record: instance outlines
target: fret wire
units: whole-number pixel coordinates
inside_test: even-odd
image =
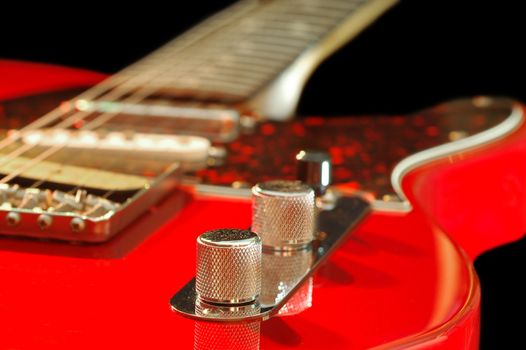
[[[291,21],[286,28],[277,28],[269,25],[269,23],[263,23],[259,31],[274,37],[279,38],[290,38],[290,35],[295,35],[297,40],[311,40],[317,37],[321,34],[320,30],[316,31],[312,30],[304,30],[309,28],[309,26],[303,26],[302,30],[291,28]]]
[[[348,1],[338,2],[330,1],[332,2],[327,2],[323,3],[323,7],[329,8],[337,10],[346,11],[354,10],[357,6],[360,6],[362,2],[360,1]]]
[[[252,11],[257,3],[257,1],[247,1],[237,3],[202,22],[201,24],[186,32],[174,40],[171,41],[156,51],[151,55],[155,55],[161,53],[165,50],[171,55],[189,48],[190,46],[200,42],[205,37],[216,32],[219,26],[223,26],[234,21],[238,18],[244,16],[248,12]],[[149,60],[150,55],[137,62],[129,68],[131,70],[141,66],[145,61]]]
[[[259,64],[269,63],[269,60],[274,58],[269,52],[257,52],[248,48],[243,48],[243,50],[239,50],[239,47],[238,50],[234,51],[236,57],[241,58],[245,57],[247,60],[257,60]],[[275,61],[280,63],[283,62],[290,62],[291,56],[289,55],[280,55]],[[247,61],[248,64],[251,61]]]
[[[178,68],[174,70],[173,74],[176,74],[176,76],[180,76],[185,74],[187,73],[191,73],[194,75],[199,75],[198,71],[196,74],[195,69],[196,64],[190,64],[186,66],[188,67],[175,67]],[[182,71],[180,70],[185,69]],[[291,56],[287,57],[288,58]]]
[[[337,6],[340,4],[343,6],[350,6],[351,4],[355,7],[363,4],[371,0],[328,0],[330,1],[325,1],[326,4],[329,4]]]
[[[321,27],[325,29],[330,29],[335,23],[335,18],[321,17],[317,16],[314,14],[310,14],[306,13],[302,14],[297,13],[288,15],[284,13],[276,13],[274,16],[277,18],[281,17],[285,20],[291,20],[291,18],[313,25]],[[341,14],[344,16],[346,14]]]
[[[193,70],[193,65],[190,65],[190,68],[186,67],[180,68],[177,71],[177,75],[184,73],[184,69],[188,71]],[[256,51],[262,52],[261,51],[262,48],[261,43],[269,39],[265,38],[261,38],[263,39],[260,39],[258,44],[260,44],[255,48],[255,52]],[[217,45],[212,45],[212,50],[210,50],[204,52],[205,55],[210,53],[210,51],[212,51],[213,52],[217,50]],[[284,6],[279,6],[275,7],[282,11]],[[220,73],[215,73],[222,75],[218,78],[223,78],[224,74],[219,71],[218,72]],[[257,27],[261,25],[261,23],[257,23],[254,27],[258,28]],[[300,16],[304,21],[305,19],[305,15],[301,16],[300,12]],[[276,50],[275,46],[268,49],[270,49],[275,51]],[[319,6],[324,4],[319,3],[315,6]],[[314,27],[311,25],[305,27],[309,28]],[[267,8],[267,12],[263,12],[264,15],[269,12]],[[275,45],[276,40],[275,40],[271,43]],[[243,23],[237,26],[239,26],[243,27]],[[309,22],[312,22],[312,19],[309,19]],[[207,76],[211,75],[210,74],[210,73],[206,75]],[[322,22],[326,23],[326,20]],[[285,30],[281,31],[285,33]],[[276,34],[276,31],[274,31],[274,34]],[[290,59],[292,57],[286,57]],[[218,45],[221,46],[225,46],[223,45]],[[311,5],[312,7],[312,3],[311,1]],[[310,15],[312,14],[308,14],[306,15]],[[256,19],[258,18],[256,15]],[[226,79],[230,79],[232,78],[228,78]],[[225,41],[222,42],[226,42],[226,39]],[[274,55],[272,56],[275,56],[275,52]],[[232,29],[231,32],[232,34]],[[279,29],[278,32],[279,34]]]
[[[248,93],[252,93],[256,89],[266,80],[271,80],[271,75],[266,79],[262,79],[262,82],[254,82],[242,80],[235,80],[235,77],[231,77],[220,79],[210,76],[203,77],[208,80],[207,84],[202,89],[209,90],[213,87],[226,86],[230,86],[236,90],[244,91]]]
[[[213,72],[200,74],[197,77],[204,80],[208,84],[212,81],[222,82],[235,84],[246,87],[251,86],[259,86],[259,81],[263,80],[272,76],[272,74],[261,75],[257,77],[258,81],[249,77],[244,76],[240,74],[230,74],[217,75]]]
[[[285,18],[276,17],[266,20],[264,25],[262,26],[261,31],[267,30],[267,27],[277,31],[282,31],[286,36],[289,32],[294,30],[294,26],[298,27],[302,27],[301,30],[305,32],[311,33],[316,36],[320,36],[327,32],[328,28],[327,27],[315,26],[301,21],[297,21]]]
[[[261,78],[269,75],[275,72],[276,65],[263,69],[260,67],[255,68],[251,65],[241,65],[238,61],[234,61],[230,63],[218,62],[211,66],[196,73],[197,76],[202,75],[217,74],[218,78],[225,76],[236,76],[240,74],[246,76],[252,77],[252,80]]]
[[[259,85],[258,81],[247,77],[242,75],[235,71],[230,72],[234,74],[227,75],[228,71],[225,68],[219,75],[215,72],[200,73],[196,73],[192,79],[193,80],[197,80],[206,81],[206,85],[210,84],[211,81],[226,82],[230,82],[234,84],[247,86],[247,84],[253,85]],[[172,82],[171,86],[178,87],[188,87],[188,85],[184,79],[179,80],[175,79],[169,79],[165,80],[169,83]],[[258,79],[266,79],[275,75],[273,74],[258,74]],[[156,85],[162,85],[161,83]]]
[[[285,11],[281,9],[281,10],[272,11],[266,12],[264,16],[266,16],[262,20],[268,19],[268,17],[272,17],[281,16],[288,19],[290,21],[291,18],[302,20],[314,25],[329,26],[333,23],[333,18],[324,16],[322,14],[318,15],[315,13],[310,13],[306,12],[302,13],[296,12],[295,8],[292,12]]]
[[[303,26],[302,30],[308,33],[312,33],[316,35],[319,35],[327,30],[325,27],[311,25],[304,23],[300,21],[296,21],[292,20],[285,17],[278,17],[276,16],[271,18],[265,19],[263,26],[263,29],[267,30],[272,29],[279,30],[283,32],[283,33],[287,33],[291,29],[291,25],[294,25],[294,23],[298,23]]]
[[[275,48],[270,48],[275,51],[276,48],[274,47]],[[259,48],[261,48],[260,46]],[[214,49],[215,49],[215,48],[214,47]]]
[[[178,69],[177,74],[181,74],[180,67],[188,71],[193,73],[195,66],[195,61],[202,59],[195,52],[189,51],[182,56],[192,56],[192,60],[185,61],[181,59],[181,56],[177,56],[178,61],[174,67]],[[217,52],[221,50],[222,48],[215,45],[211,45],[209,46],[205,46],[206,50],[198,50],[200,51],[204,51],[204,59],[210,59],[211,53]],[[159,70],[159,68],[156,69]]]
[[[214,92],[215,94],[223,92],[222,89],[225,89],[225,93],[230,93],[236,95],[244,95],[243,93],[250,89],[250,88],[237,83],[228,81],[219,81],[214,79],[210,79],[210,80],[205,87],[200,87],[199,91],[207,92],[209,93]],[[174,88],[197,90],[197,88],[193,86],[185,85],[181,85]]]
[[[251,55],[247,53],[239,52],[235,52],[235,62],[232,63],[242,66],[252,66],[261,68],[261,70],[274,70],[276,66],[281,66],[290,60],[283,58],[279,60],[275,60],[275,62],[270,65],[267,63],[269,62],[264,55],[254,56],[256,55]]]
[[[179,68],[177,74],[178,72],[178,75],[184,72],[184,70],[188,70],[193,69],[194,66],[192,65],[190,68],[184,69]],[[259,47],[256,47],[256,51],[261,51],[261,46],[257,46]],[[217,50],[217,47],[212,47],[213,50],[207,50],[209,51],[213,51]],[[208,77],[210,74],[211,73],[206,73],[208,74],[204,75]],[[210,54],[210,52],[206,52],[205,54]],[[273,48],[268,48],[271,49],[275,49],[275,47]],[[219,73],[222,71],[218,71]],[[216,74],[218,74],[217,71]],[[263,40],[265,40],[264,38]],[[216,46],[215,44],[214,46]],[[229,78],[231,78],[230,76]]]
[[[233,57],[238,61],[231,61],[232,66],[230,66],[224,62],[218,61],[214,66],[221,68],[222,74],[226,72],[230,69],[240,69],[249,72],[259,71],[263,74],[269,74],[269,72],[274,72],[278,69],[275,64],[274,66],[264,65],[269,61],[263,59],[259,57],[241,55],[237,55]],[[174,77],[167,77],[166,80],[174,81]],[[244,57],[248,57],[248,60],[240,60]],[[192,67],[187,70],[194,69]],[[260,67],[255,69],[254,67]]]
[[[289,21],[287,28],[277,28],[270,26],[266,22],[262,22],[260,26],[251,30],[246,32],[252,37],[263,37],[281,40],[293,41],[297,42],[301,40],[309,40],[314,37],[319,35],[319,33],[314,32],[291,30]],[[296,37],[291,37],[291,35],[296,35]],[[298,44],[301,45],[301,42]]]
[[[259,44],[274,45],[282,48],[289,49],[284,52],[301,52],[305,47],[304,43],[300,43],[296,40],[289,40],[287,41],[283,39],[279,38],[274,38],[258,34],[253,35],[253,42]]]
[[[258,64],[248,64],[248,66],[246,62],[235,61],[230,62],[217,62],[215,66],[216,67],[222,70],[229,71],[235,69],[235,70],[250,73],[254,72],[254,73],[266,75],[272,74],[274,72],[275,64],[274,67],[257,65]]]
[[[307,18],[314,23],[318,23],[323,25],[328,24],[330,25],[335,18],[339,18],[345,11],[335,10],[323,10],[322,8],[306,7],[301,8],[294,8],[293,13],[281,12],[284,15],[294,18],[300,18],[304,19]]]
[[[263,53],[270,55],[275,55],[279,58],[283,57],[292,58],[297,51],[298,50],[287,50],[285,46],[279,45],[272,45],[268,43],[260,41],[258,42],[254,41],[248,44],[239,44],[233,47],[232,50],[234,52],[238,51],[251,52],[255,52],[256,54]]]
[[[273,51],[272,47],[263,44],[259,44],[257,48],[255,45],[250,46],[244,45],[246,46],[237,46],[232,50],[237,54],[247,54],[251,53],[258,57],[263,57],[267,59],[272,59],[272,57],[276,57],[277,59],[290,60],[294,56],[289,53]]]

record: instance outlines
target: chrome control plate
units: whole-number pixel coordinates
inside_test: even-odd
[[[258,320],[266,320],[273,316],[277,315],[282,308],[304,284],[309,282],[311,276],[328,256],[338,247],[370,210],[370,203],[359,197],[342,196],[338,198],[336,203],[332,210],[321,210],[318,216],[318,226],[316,238],[303,254],[312,254],[312,259],[300,259],[304,261],[308,261],[310,265],[296,269],[298,276],[287,276],[286,281],[288,285],[284,292],[280,289],[276,289],[275,296],[265,295],[265,303],[258,302],[247,305],[235,306],[235,308],[248,308],[251,312],[239,312],[239,310],[232,310],[232,306],[224,306],[206,305],[207,311],[203,312],[203,305],[198,299],[195,287],[195,278],[190,281],[178,292],[172,298],[170,302],[172,310],[181,314],[186,317],[203,321],[222,322],[242,322]],[[291,261],[290,253],[280,255],[273,252],[263,252],[263,258],[267,266],[263,271],[261,283],[265,291],[265,286],[271,286],[275,284],[276,273],[269,265],[271,263],[277,266],[283,266]],[[265,259],[265,254],[272,254],[271,259]]]

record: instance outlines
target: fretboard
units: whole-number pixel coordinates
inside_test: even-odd
[[[317,50],[314,61],[322,59],[346,41],[387,9],[396,0],[276,0],[264,1],[247,0],[237,3],[205,21],[119,74],[114,79],[125,82],[117,88],[124,91],[145,88],[158,94],[183,99],[229,103],[242,103],[254,97],[309,51]]]

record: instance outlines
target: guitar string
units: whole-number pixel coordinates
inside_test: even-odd
[[[67,145],[62,145],[49,148],[37,157],[10,176],[4,177],[0,182],[1,184],[9,181],[23,172],[39,163],[52,155]],[[86,130],[91,130],[103,125],[108,121],[114,117],[117,113],[104,113],[79,129]],[[127,103],[137,103],[151,94],[155,93],[156,91],[150,88],[145,91],[143,90],[141,94],[136,94],[125,100]],[[32,187],[36,187],[45,180],[36,181]],[[89,116],[88,112],[81,118],[83,119]],[[154,79],[151,74],[147,80],[152,80]],[[78,119],[78,113],[72,117],[75,117],[76,122]],[[63,123],[69,127],[70,123]],[[185,75],[182,71],[180,75]],[[64,126],[61,122],[60,126]],[[25,150],[22,147],[22,152]],[[82,185],[75,187],[82,187]]]
[[[28,147],[18,150],[18,152],[13,154],[12,157],[17,156],[21,154],[26,151],[29,146]],[[100,118],[98,122],[100,124],[104,124],[106,121],[105,116],[101,118]],[[63,124],[58,124],[61,126],[69,126],[69,124],[67,122]],[[77,113],[76,115],[72,116],[78,120],[79,119],[79,115]],[[7,157],[3,159],[5,163],[6,159],[7,158],[8,161],[10,158],[11,157]],[[53,153],[55,151],[49,151],[49,154]],[[97,126],[93,126],[92,124],[91,128],[95,128]],[[108,119],[111,119],[111,116],[108,116]],[[87,115],[83,116],[85,117],[89,116]],[[48,155],[48,153],[44,154],[47,155]],[[149,80],[153,80],[153,77],[152,79]]]
[[[35,164],[42,160],[46,158],[58,150],[58,146],[57,149],[51,149],[46,152],[47,153],[42,154],[42,156],[34,161]],[[95,121],[95,123],[104,124],[107,120],[107,118],[99,118],[99,119]],[[29,164],[22,170],[27,170],[25,169],[29,167],[33,164]],[[94,128],[99,125],[91,125],[91,128]],[[211,55],[207,56],[205,56],[205,58],[209,58]],[[109,118],[113,117],[111,116],[113,115],[108,115]],[[86,126],[82,129],[87,129],[87,126]],[[5,181],[10,179],[4,179],[4,181]],[[187,72],[183,72],[181,73],[185,73]]]
[[[108,79],[102,83],[99,84],[95,87],[102,87],[108,81],[114,80],[114,78],[119,78],[123,76],[126,71],[135,69],[136,63],[135,65],[130,66],[124,70]],[[37,128],[41,126],[45,122],[50,122],[43,117],[36,121],[34,125],[29,125],[19,131],[24,131],[33,128]],[[0,142],[0,149],[5,145],[5,141],[12,142],[15,138],[11,137],[7,139]],[[162,52],[154,52],[153,54],[146,57],[145,59],[151,58],[150,56],[154,55]],[[88,99],[92,96],[82,96],[82,95],[77,98],[84,98]],[[93,92],[92,88],[85,93]],[[178,38],[182,38],[186,33],[178,37]],[[157,51],[161,51],[165,48],[162,48]],[[172,42],[167,45],[168,47]],[[307,26],[306,29],[310,29]],[[143,63],[139,61],[138,63]],[[53,115],[49,117],[54,117]],[[35,125],[38,123],[39,125]]]
[[[18,169],[14,172],[3,178],[0,183],[6,183],[30,168],[38,164],[66,146],[68,145],[66,144],[59,146],[51,147],[42,152],[39,156],[33,159],[28,163]],[[118,113],[103,113],[103,114],[78,129],[85,130],[89,130],[94,129],[105,123]],[[140,90],[141,94],[136,93],[125,100],[128,103],[137,103],[148,96],[158,91],[154,88],[145,89],[143,86]],[[157,74],[151,74],[151,71],[147,71],[147,81],[151,81],[158,75],[167,73],[157,68]],[[212,59],[213,56],[208,53],[201,60],[201,62],[195,61],[193,65],[196,68],[205,61]],[[70,118],[69,119],[58,125],[62,127],[71,125],[71,121],[75,116],[78,121],[78,113]],[[40,184],[49,179],[44,179],[35,182],[33,186]],[[181,72],[183,75],[189,72]],[[221,47],[217,47],[216,50],[221,49]],[[178,51],[183,50],[180,47]],[[192,54],[192,52],[188,52],[187,54]],[[87,117],[89,115],[85,115],[83,118]],[[23,152],[26,149],[22,149]]]
[[[208,28],[208,30],[202,30],[199,26],[194,30],[189,31],[180,36],[144,59],[129,67],[122,72],[116,74],[115,76],[128,78],[127,83],[142,77],[141,75],[136,75],[131,78],[122,74],[134,69],[144,63],[156,56],[166,54],[164,51],[168,51],[169,54],[177,53],[178,51],[182,51],[186,48],[199,42],[211,34],[213,34],[213,28]],[[209,23],[219,22],[214,25],[221,26],[227,24],[237,17],[241,16],[243,13],[239,13],[235,16],[225,21],[226,17],[224,13],[221,12],[216,15],[211,17],[207,22]],[[25,131],[38,128],[50,123],[58,117],[53,115],[48,118],[43,117],[30,127],[27,127],[23,129]],[[151,74],[152,70],[146,71],[146,77],[145,81],[135,82],[134,87],[155,79],[159,75],[166,73],[166,71],[160,70],[158,65],[156,68],[156,74]],[[78,121],[79,119],[83,119],[89,115],[83,116],[77,113],[65,120],[60,124],[55,126],[55,128],[59,126],[62,127],[70,126],[72,120]],[[101,96],[106,100],[115,100],[120,97],[131,91],[131,90],[125,90],[115,98],[108,98],[108,96]],[[23,134],[19,132],[6,141],[13,142]],[[27,149],[15,152],[16,157],[21,154]],[[184,41],[185,39],[190,42],[185,45]],[[181,44],[182,41],[182,45],[174,47],[174,44]],[[169,62],[165,61],[165,64],[171,64],[174,62]],[[99,123],[104,121],[104,117],[100,119]],[[63,115],[62,113],[57,113],[59,117]],[[236,4],[234,7],[242,7]],[[164,67],[161,63],[160,68]]]
[[[152,53],[99,83],[94,87],[87,90],[75,98],[80,99],[91,100],[101,95],[105,92],[132,78],[136,78],[136,75],[127,75],[139,67],[146,65],[153,59],[166,54],[165,51],[171,50],[174,45],[178,45],[182,49],[198,41],[203,37],[207,35],[213,30],[210,25],[219,22],[216,26],[221,25],[221,21],[223,21],[232,14],[235,17],[239,17],[246,9],[247,5],[251,5],[251,1],[244,1],[234,4],[230,7],[212,16],[200,25],[184,33]],[[0,141],[0,150],[19,140],[23,132],[29,131],[41,128],[51,123],[65,114],[58,106],[57,108],[19,130]],[[191,42],[185,44],[185,40]]]

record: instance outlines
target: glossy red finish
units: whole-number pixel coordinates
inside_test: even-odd
[[[171,196],[111,241],[98,245],[74,245],[66,243],[0,238],[0,298],[1,328],[0,347],[22,349],[117,348],[188,349],[194,347],[194,322],[170,311],[168,300],[195,274],[195,237],[203,231],[223,227],[248,227],[250,223],[250,203],[245,200],[217,198],[197,198],[190,193],[178,193]],[[441,181],[460,172],[471,164],[481,167],[483,161],[498,161],[497,157],[488,159],[490,152],[473,152],[471,157],[450,167],[441,161],[409,174],[402,184],[416,207],[408,214],[373,213],[352,233],[352,237],[329,260],[314,277],[313,307],[297,315],[275,318],[261,324],[261,349],[359,349],[373,347],[386,348],[477,349],[478,343],[480,288],[470,260],[446,234],[430,220],[431,215],[445,229],[453,229],[455,240],[467,245],[471,255],[515,237],[490,237],[490,230],[485,231],[486,243],[477,245],[459,221],[450,220],[445,203],[444,191],[429,190],[430,181]],[[513,209],[522,208],[522,198],[505,202]],[[473,207],[461,205],[455,193],[459,213],[469,213]],[[500,202],[492,201],[490,208],[495,209]],[[513,154],[520,154],[522,147],[518,145]],[[506,222],[494,227],[504,230]],[[503,147],[500,154],[508,154]]]
[[[47,92],[74,87],[90,86],[99,82],[105,78],[105,75],[85,70],[81,70],[46,64],[23,62],[10,60],[0,59],[0,100],[28,95],[43,92]]]
[[[192,348],[194,340],[194,322],[174,314],[168,307],[168,299],[194,275],[195,257],[195,239],[202,231],[223,227],[247,227],[250,223],[250,202],[220,199],[190,199],[181,213],[171,217],[179,203],[177,197],[172,197],[109,243],[95,246],[76,246],[64,243],[3,239],[0,255],[0,269],[4,283],[0,293],[4,336],[1,340],[6,347],[29,348],[39,347],[68,348],[75,343],[77,348],[114,347]],[[406,216],[373,215],[354,233],[352,239],[337,252],[315,277],[312,308],[298,315],[274,319],[261,325],[261,349],[284,349],[300,345],[304,348],[363,348],[395,341],[405,338],[438,341],[449,333],[461,332],[459,341],[476,346],[476,329],[459,327],[456,322],[447,322],[452,318],[476,324],[478,313],[479,286],[473,271],[467,260],[443,233],[431,227],[417,213]],[[146,232],[152,232],[150,236],[133,240]],[[135,247],[124,247],[135,240]],[[108,255],[112,251],[125,253]]]
[[[473,260],[483,252],[500,245],[520,239],[526,231],[526,165],[522,160],[526,157],[526,125],[522,124],[519,128],[507,137],[474,149],[460,152],[453,156],[441,159],[415,169],[404,177],[403,186],[411,202],[422,209],[427,216],[459,243]]]

